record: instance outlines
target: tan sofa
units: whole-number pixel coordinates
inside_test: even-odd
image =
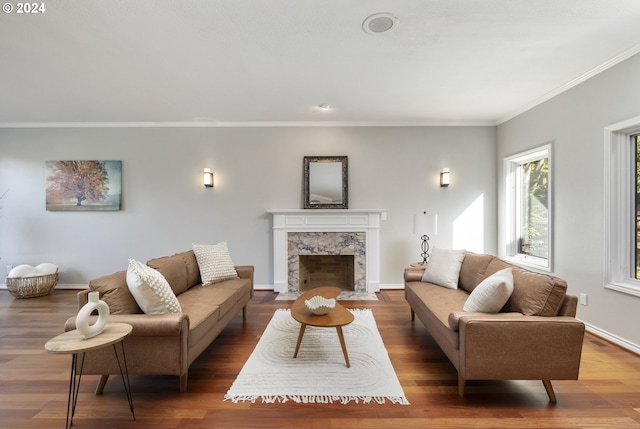
[[[424,268],[407,268],[404,273],[405,283],[405,297],[411,308],[412,321],[417,316],[458,371],[458,391],[460,396],[464,396],[466,380],[542,380],[551,402],[557,402],[550,380],[574,380],[578,378],[585,327],[583,323],[576,319],[577,297],[566,294],[567,285],[565,281],[550,275],[540,274],[511,265],[493,256],[466,252],[461,266],[457,289],[450,289],[421,281]],[[512,295],[499,313],[495,314],[461,311],[471,291],[484,279],[494,273],[508,267],[513,267],[514,289]]]
[[[131,335],[124,340],[128,370],[130,374],[163,375],[176,375],[180,377],[180,392],[187,391],[188,367],[212,342],[241,309],[245,318],[247,304],[253,295],[253,266],[235,266],[239,277],[202,287],[197,260],[192,250],[173,255],[150,260],[146,264],[162,273],[176,295],[182,309],[182,313],[158,314],[144,314],[129,291],[126,280],[126,271],[121,271],[93,280],[89,284],[89,289],[78,293],[79,308],[86,304],[89,291],[98,291],[101,299],[109,305],[110,313],[109,322],[119,322],[131,324],[133,328]],[[83,374],[97,374],[102,375],[95,394],[101,393],[110,374],[121,374],[111,348],[105,348],[87,353],[83,370]],[[65,330],[75,329],[75,316],[66,321]]]

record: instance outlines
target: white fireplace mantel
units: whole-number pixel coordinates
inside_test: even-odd
[[[272,209],[266,211],[273,215],[274,282],[274,292],[288,292],[288,232],[365,232],[366,246],[366,276],[367,292],[371,293],[379,291],[380,285],[380,238],[379,233],[380,223],[384,218],[386,213],[385,209]]]

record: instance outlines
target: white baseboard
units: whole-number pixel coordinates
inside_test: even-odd
[[[255,284],[254,282],[254,290],[267,291],[275,291],[275,288],[273,284]]]
[[[388,290],[403,290],[404,288],[404,284],[402,283],[400,284],[381,284],[380,287],[381,290],[387,289]]]
[[[60,284],[60,283],[55,286],[55,289],[59,289],[63,290],[66,289],[78,290],[87,289],[89,285],[83,284]],[[275,289],[273,284],[254,284],[254,290],[269,290],[273,291]],[[404,284],[381,284],[379,289],[404,289]],[[6,284],[0,284],[0,289],[7,289]]]
[[[66,290],[64,289],[76,290],[80,290],[87,289],[89,285],[85,284],[58,284],[53,288],[55,289]],[[0,289],[7,289],[7,287],[6,283],[4,284],[0,284]]]
[[[585,325],[586,331],[597,336],[613,343],[619,346],[636,354],[640,355],[640,346],[608,332],[587,323],[583,322]]]
[[[404,284],[400,283],[402,284],[380,284],[380,288],[381,290],[386,289],[394,289],[392,290],[400,289],[404,289]],[[254,284],[254,290],[271,290],[271,291],[275,290],[275,286],[272,284]]]

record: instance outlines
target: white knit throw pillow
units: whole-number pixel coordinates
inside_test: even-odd
[[[221,242],[215,245],[211,245],[193,244],[193,248],[199,268],[203,286],[231,279],[236,279],[238,276],[233,262],[230,256],[226,242]]]
[[[126,278],[127,284],[130,291],[137,303],[144,313],[149,314],[180,313],[182,311],[179,303],[169,284],[162,274],[156,270],[134,259],[129,259],[129,263]]]

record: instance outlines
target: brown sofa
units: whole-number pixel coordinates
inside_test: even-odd
[[[411,308],[412,321],[417,316],[458,371],[458,391],[460,396],[464,396],[466,380],[542,380],[551,402],[557,402],[550,380],[574,380],[578,378],[585,327],[583,323],[576,319],[577,297],[566,294],[567,285],[565,281],[550,275],[536,273],[510,264],[493,256],[466,252],[461,265],[457,289],[450,289],[421,281],[424,268],[405,268],[405,297]],[[471,291],[484,279],[500,270],[509,267],[513,268],[514,289],[509,299],[500,312],[496,314],[461,311]]]
[[[176,295],[182,309],[182,313],[156,314],[144,314],[129,291],[126,280],[126,271],[117,272],[91,281],[88,289],[77,294],[80,308],[87,302],[89,291],[98,291],[100,298],[108,304],[110,309],[109,322],[120,322],[132,325],[132,333],[124,341],[129,374],[164,375],[176,375],[180,377],[180,392],[186,391],[189,366],[212,342],[241,309],[245,318],[247,304],[253,295],[253,266],[235,266],[239,278],[202,286],[197,261],[192,250],[169,256],[149,260],[147,265],[159,271],[164,276]],[[105,348],[87,353],[83,370],[83,374],[98,374],[102,376],[95,393],[101,393],[110,374],[121,374],[111,348]],[[75,316],[66,321],[65,330],[75,329]]]

